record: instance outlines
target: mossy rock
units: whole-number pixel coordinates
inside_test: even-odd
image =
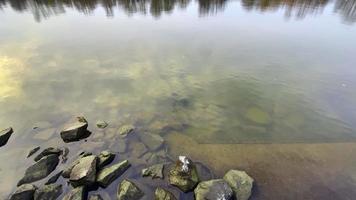
[[[248,109],[245,115],[246,118],[251,121],[258,124],[263,125],[267,125],[271,123],[271,118],[269,114],[261,109],[257,107],[252,107]]]

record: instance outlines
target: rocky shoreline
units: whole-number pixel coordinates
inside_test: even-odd
[[[204,166],[193,161],[188,157],[183,155],[175,159],[171,159],[164,151],[160,150],[164,144],[164,140],[159,134],[143,133],[137,131],[134,125],[127,124],[120,127],[116,134],[120,137],[106,149],[102,149],[97,153],[85,151],[74,157],[71,162],[66,163],[71,150],[67,146],[57,147],[49,147],[42,150],[40,146],[32,148],[26,158],[35,160],[33,164],[27,168],[22,178],[18,181],[17,188],[13,193],[9,195],[9,200],[55,200],[62,196],[62,200],[81,200],[87,199],[92,200],[109,199],[98,194],[91,193],[99,188],[105,189],[110,186],[118,179],[125,175],[129,169],[138,164],[134,160],[132,163],[130,157],[125,159],[121,158],[121,153],[127,152],[127,142],[133,134],[141,141],[133,144],[130,150],[133,157],[139,157],[144,167],[138,174],[145,179],[151,179],[153,183],[158,180],[165,181],[166,185],[154,185],[154,196],[149,196],[142,188],[143,184],[132,178],[123,178],[116,188],[116,199],[121,200],[149,199],[162,200],[169,200],[180,199],[180,194],[193,193],[192,198],[199,200],[247,200],[251,195],[254,181],[246,172],[233,169],[228,171],[223,177],[219,178],[208,177],[204,176]],[[97,133],[91,133],[88,129],[88,121],[83,117],[76,117],[65,123],[59,134],[64,143],[74,143],[91,137],[95,138]],[[11,127],[0,132],[0,146],[5,145],[13,132]],[[104,121],[98,121],[96,125],[99,129],[105,129],[109,125]],[[168,185],[177,188],[178,192],[173,192]],[[69,184],[63,184],[59,179],[62,179]],[[48,180],[42,184],[40,180]]]

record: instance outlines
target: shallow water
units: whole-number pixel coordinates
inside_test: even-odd
[[[253,199],[351,199],[355,194],[356,177],[352,173],[356,167],[355,159],[356,123],[356,58],[356,0],[316,1],[261,1],[257,0],[241,1],[219,0],[215,1],[163,0],[146,1],[98,0],[82,1],[72,0],[66,1],[0,0],[0,127],[13,126],[15,133],[6,146],[0,149],[0,158],[10,162],[0,163],[0,193],[6,195],[12,191],[29,162],[25,160],[28,150],[37,145],[47,146],[62,145],[58,133],[62,124],[72,116],[83,115],[88,119],[93,136],[89,137],[87,145],[73,144],[71,155],[75,155],[83,149],[96,152],[109,147],[111,137],[94,137],[95,133],[106,133],[95,128],[95,121],[106,120],[111,125],[106,130],[115,130],[123,124],[134,123],[140,130],[162,135],[166,140],[165,147],[173,158],[180,154],[187,154],[211,168],[215,176],[220,176],[230,168],[244,169],[256,179],[256,189]],[[35,137],[37,133],[50,129],[56,133],[42,140]],[[134,153],[130,151],[122,156],[134,159]],[[39,123],[46,124],[45,128],[31,129]],[[133,169],[129,176],[138,178]]]

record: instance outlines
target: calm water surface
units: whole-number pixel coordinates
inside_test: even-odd
[[[186,154],[209,167],[215,176],[219,177],[230,168],[244,169],[256,179],[256,187],[252,199],[353,199],[356,194],[356,44],[356,0],[293,0],[245,0],[239,1],[217,0],[196,1],[184,0],[139,0],[135,1],[113,0],[58,0],[54,1],[32,0],[0,0],[0,129],[12,126],[16,131],[7,145],[0,150],[0,159],[7,162],[0,162],[0,192],[4,199],[14,188],[29,161],[24,161],[29,149],[37,145],[52,146],[60,142],[57,134],[42,140],[32,136],[38,132],[52,130],[57,133],[60,126],[72,116],[81,114],[87,118],[94,134],[101,131],[95,129],[95,122],[102,119],[110,123],[109,130],[115,130],[124,123],[133,123],[142,130],[162,135],[166,141],[166,149],[172,157],[182,154]],[[94,145],[77,144],[71,146],[78,151],[87,148],[91,151],[110,145],[109,139],[93,137],[87,140]],[[40,122],[47,127],[36,131],[31,128]],[[182,200],[192,196],[181,195]],[[110,190],[114,194],[116,185]],[[130,152],[124,156],[131,157]]]

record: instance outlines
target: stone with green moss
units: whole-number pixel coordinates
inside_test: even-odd
[[[118,130],[118,134],[123,137],[125,137],[129,134],[133,132],[134,132],[135,128],[133,125],[129,124],[128,125],[124,125],[119,128]]]
[[[154,180],[154,178],[158,178],[162,179],[164,178],[163,174],[164,164],[156,164],[142,170],[142,176],[149,176],[153,178]]]
[[[112,182],[124,173],[130,166],[130,164],[128,160],[125,160],[121,162],[108,167],[106,167],[100,170],[97,175],[96,181],[100,186],[105,187],[109,186]]]
[[[11,127],[0,131],[0,147],[5,145],[7,143],[13,132],[13,130]]]
[[[176,200],[175,196],[170,192],[162,188],[158,187],[155,191],[155,200]]]
[[[56,200],[62,193],[63,192],[62,185],[58,184],[49,184],[51,185],[46,185],[36,190],[34,196],[34,200]]]
[[[85,198],[85,193],[84,186],[79,186],[81,187],[77,187],[73,189],[68,193],[64,196],[62,200],[84,200]]]
[[[108,125],[108,123],[102,120],[100,120],[96,122],[97,127],[101,129],[103,129],[107,127]]]
[[[126,179],[119,184],[119,185],[117,193],[117,199],[120,200],[137,200],[141,199],[144,195],[144,193],[132,182]]]
[[[199,178],[197,170],[195,164],[190,159],[185,156],[179,156],[179,158],[176,162],[176,163],[169,172],[169,183],[177,187],[184,192],[188,192],[194,189],[198,183],[199,182]]]
[[[251,194],[251,192],[253,185],[254,179],[249,176],[246,172],[237,170],[229,170],[224,176],[224,180],[228,183],[234,192],[235,198],[239,200],[248,200]]]

